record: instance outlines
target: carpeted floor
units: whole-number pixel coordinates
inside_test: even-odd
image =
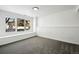
[[[71,44],[59,41],[45,38],[39,37],[34,37],[24,40],[13,43],[6,45],[0,47],[0,54],[75,54],[79,53],[79,45]]]

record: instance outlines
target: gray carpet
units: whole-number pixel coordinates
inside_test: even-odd
[[[39,37],[31,37],[33,38],[29,38],[25,40],[20,41],[6,45],[0,47],[0,54],[75,54],[79,53],[79,45],[71,44],[59,41],[45,38]]]

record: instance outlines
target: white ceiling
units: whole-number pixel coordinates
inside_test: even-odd
[[[35,7],[39,7],[39,11],[38,12],[40,17],[46,16],[51,14],[63,11],[70,9],[72,9],[76,7],[76,5],[0,5],[0,9],[3,10],[9,11],[12,12],[21,14],[25,15],[29,15],[32,16],[34,12],[32,8]]]

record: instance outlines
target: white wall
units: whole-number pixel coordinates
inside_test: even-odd
[[[27,39],[25,38],[29,38],[37,35],[35,34],[37,33],[32,33],[34,32],[30,33],[24,33],[13,35],[0,37],[0,45],[2,45],[10,43],[17,41]]]
[[[12,32],[5,32],[6,27],[5,20],[6,17],[11,17],[16,19],[17,18],[27,19],[27,16],[14,13],[1,10],[0,11],[0,45],[5,44],[19,40],[26,38],[31,37],[36,35],[34,29],[35,31],[34,27],[35,27],[34,23],[32,23],[32,26],[30,30],[23,31],[17,32],[18,31]],[[31,19],[32,22],[35,22],[33,21],[35,20]],[[16,10],[15,9],[15,11],[16,11]],[[19,39],[18,40],[18,38],[19,38]]]
[[[65,10],[67,11],[63,11],[58,13],[52,14],[48,16],[42,17],[44,18],[39,18],[38,23],[38,32],[37,30],[38,36],[40,36],[45,37],[58,40],[61,41],[63,41],[71,43],[79,44],[79,13],[74,10]]]

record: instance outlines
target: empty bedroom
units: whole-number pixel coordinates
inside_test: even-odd
[[[0,54],[78,54],[79,52],[79,6],[77,5],[0,5]]]

